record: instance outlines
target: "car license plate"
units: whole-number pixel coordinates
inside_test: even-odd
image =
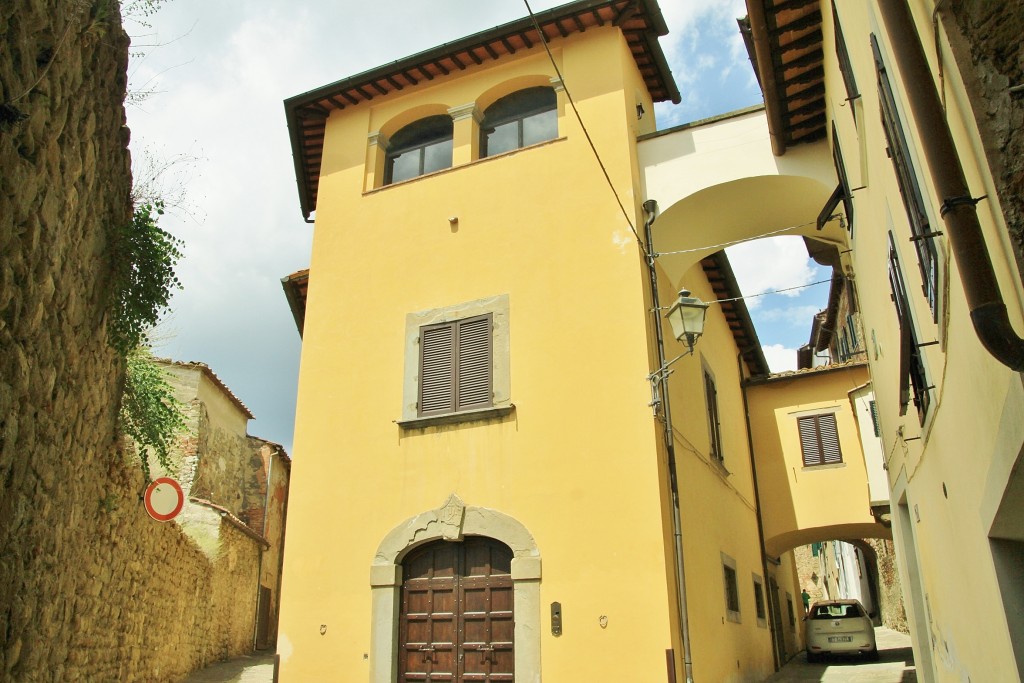
[[[828,642],[833,643],[838,643],[851,642],[852,638],[849,636],[832,636],[828,638]]]

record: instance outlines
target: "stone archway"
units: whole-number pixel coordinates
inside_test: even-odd
[[[460,541],[466,536],[484,536],[500,541],[513,551],[511,567],[515,615],[515,660],[516,680],[528,683],[540,683],[540,599],[541,557],[535,541],[525,526],[513,518],[493,509],[466,505],[454,492],[441,507],[418,514],[404,521],[389,532],[380,543],[370,567],[370,576],[372,611],[371,626],[370,679],[372,683],[392,683],[396,677],[399,618],[399,595],[402,582],[402,561],[409,552],[426,543],[437,540]]]

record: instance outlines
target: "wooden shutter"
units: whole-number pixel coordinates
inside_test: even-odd
[[[834,464],[842,462],[842,458],[837,429],[835,414],[826,414],[818,416],[818,428],[821,441],[821,447],[824,464]]]
[[[893,235],[889,232],[889,276],[891,289],[900,327],[900,382],[899,386],[900,416],[905,415],[913,389],[913,399],[919,414],[919,419],[922,425],[930,405],[929,391],[932,387],[928,384],[927,375],[910,312],[908,299]]]
[[[820,441],[817,436],[817,421],[815,416],[798,418],[798,427],[802,451],[804,466],[812,466],[821,464],[822,460],[821,453]]]
[[[454,407],[454,376],[455,371],[454,348],[456,326],[453,322],[421,328],[420,351],[420,386],[418,410],[420,415],[452,411]]]
[[[938,301],[938,255],[932,240],[933,236],[920,187],[912,165],[909,148],[902,126],[888,74],[876,37],[872,33],[870,39],[875,60],[882,120],[892,162],[914,240],[922,276],[922,287],[932,313],[933,322],[937,321]]]
[[[421,327],[420,352],[420,379],[418,413],[423,416],[492,406],[492,320],[491,313],[456,321]]]
[[[833,413],[819,415],[807,416],[798,418],[798,428],[801,444],[804,466],[813,466],[843,463],[835,416]]]
[[[836,52],[839,65],[848,97],[849,109],[856,120],[856,109],[851,103],[860,96],[856,83],[851,61],[842,31],[842,26],[837,12],[835,0],[833,0],[832,10],[835,34]]]
[[[490,406],[492,401],[492,372],[491,333],[492,321],[491,314],[458,321],[457,370],[456,391],[457,399],[456,410],[486,407]]]

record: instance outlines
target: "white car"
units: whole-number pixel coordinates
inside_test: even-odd
[[[806,654],[808,663],[817,661],[827,654],[862,654],[872,660],[878,660],[878,653],[873,622],[859,600],[834,600],[818,602],[811,606],[805,619]]]

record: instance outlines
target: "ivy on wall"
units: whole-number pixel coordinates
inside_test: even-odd
[[[182,415],[183,405],[174,395],[163,368],[155,361],[148,347],[140,346],[130,352],[126,357],[126,368],[122,400],[119,418],[122,432],[136,442],[143,472],[147,481],[151,481],[150,454],[154,455],[157,462],[164,471],[171,472],[170,454],[176,435],[184,429],[185,425]]]

